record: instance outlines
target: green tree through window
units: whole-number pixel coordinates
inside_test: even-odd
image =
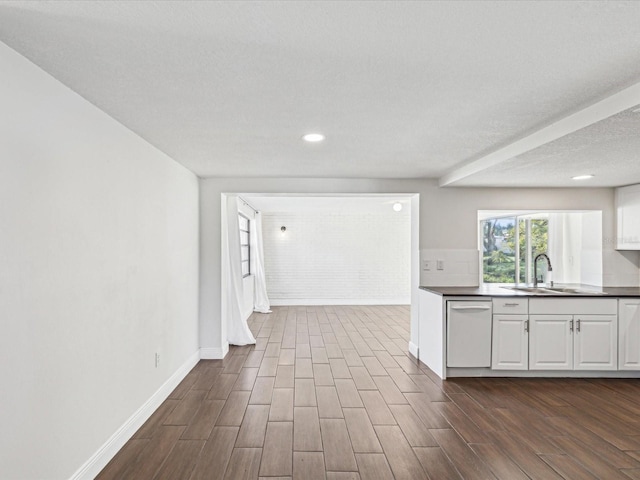
[[[483,283],[525,283],[532,281],[533,259],[537,254],[547,252],[548,242],[548,218],[542,214],[535,215],[489,218],[481,221],[481,229],[483,253]]]

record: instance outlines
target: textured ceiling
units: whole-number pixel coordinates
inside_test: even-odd
[[[640,2],[346,2],[342,1],[292,2],[75,2],[26,2],[0,1],[0,39],[199,176],[342,177],[401,178],[438,177],[640,80]],[[550,160],[538,159],[543,165],[511,180],[511,184],[534,185],[550,177],[545,172]],[[304,144],[299,137],[309,131],[322,131],[328,137],[322,144]],[[597,157],[586,150],[561,161],[577,167]],[[625,176],[627,183],[640,181],[637,170]],[[614,169],[618,159],[606,156]]]
[[[640,182],[640,112],[635,112],[631,109],[610,117],[587,127],[468,177],[458,182],[457,186],[495,186],[560,187],[570,182],[575,186],[621,186]],[[586,174],[594,175],[593,179],[577,181],[571,180],[573,176]]]

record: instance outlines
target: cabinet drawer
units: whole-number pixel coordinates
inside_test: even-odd
[[[616,315],[618,303],[616,298],[536,298],[529,301],[529,314],[553,315],[557,314],[572,315],[592,314],[593,315]]]
[[[528,314],[528,298],[493,298],[493,314]]]

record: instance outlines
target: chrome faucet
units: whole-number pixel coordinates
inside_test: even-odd
[[[537,264],[538,260],[542,257],[546,259],[548,268],[547,269],[548,272],[552,271],[552,266],[549,258],[547,254],[545,253],[541,253],[536,256],[534,260],[534,274],[533,287],[537,287],[538,282],[537,271]]]

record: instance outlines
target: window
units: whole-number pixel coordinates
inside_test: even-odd
[[[245,277],[251,274],[250,263],[250,222],[248,218],[241,214],[239,214],[239,230],[240,234],[241,256],[241,269],[243,277]]]
[[[546,253],[548,249],[548,215],[543,213],[529,215],[497,217],[483,219],[480,223],[481,246],[483,254],[482,277],[484,283],[533,283],[533,259],[540,253]],[[539,275],[545,272],[539,269]]]

